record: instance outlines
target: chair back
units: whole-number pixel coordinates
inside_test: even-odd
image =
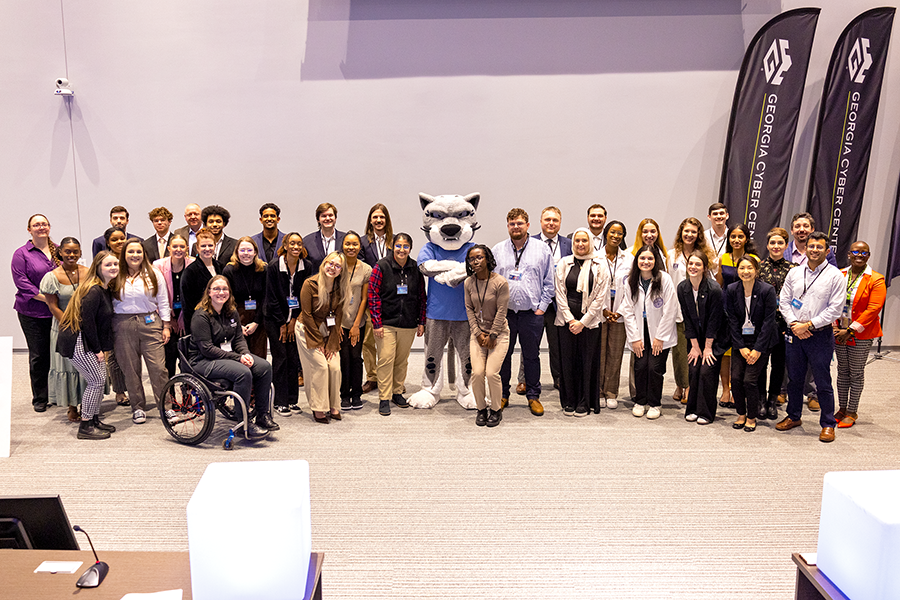
[[[191,339],[191,335],[185,335],[180,338],[177,343],[177,347],[181,368],[181,372],[185,373],[194,374],[194,372],[188,360],[188,353]]]

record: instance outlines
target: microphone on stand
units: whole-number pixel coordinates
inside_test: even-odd
[[[91,540],[88,534],[79,525],[73,526],[74,531],[84,533],[88,540],[95,558],[95,564],[88,568],[81,576],[76,583],[76,586],[80,588],[89,588],[98,587],[102,582],[109,571],[109,567],[107,563],[99,561]]]

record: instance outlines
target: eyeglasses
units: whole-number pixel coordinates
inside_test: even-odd
[[[215,288],[211,288],[210,291],[212,293],[229,293],[229,288],[225,287],[217,287]]]
[[[407,251],[411,249],[411,246],[407,244],[396,244],[394,247],[395,250],[404,251],[402,250],[407,250]]]
[[[854,256],[861,256],[866,257],[870,256],[870,251],[852,250],[851,249],[850,254]]]
[[[343,268],[340,262],[332,261],[326,262],[326,266],[330,267],[333,269],[339,270]]]

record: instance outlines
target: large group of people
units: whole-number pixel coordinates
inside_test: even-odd
[[[793,216],[789,231],[778,226],[756,241],[745,224],[729,224],[728,208],[716,202],[708,209],[709,228],[693,216],[680,222],[668,251],[658,222],[648,217],[637,224],[630,247],[625,223],[608,219],[605,206],[590,205],[585,226],[561,236],[562,210],[551,205],[540,212],[540,233],[531,236],[529,214],[515,207],[506,216],[508,237],[492,246],[473,244],[465,251],[464,314],[468,320],[471,384],[478,426],[499,426],[514,386],[535,416],[543,415],[540,346],[546,332],[552,383],[564,415],[578,417],[617,408],[624,350],[630,349],[629,382],[633,416],[655,419],[661,415],[664,377],[670,354],[676,387],[672,398],[684,404],[684,420],[702,425],[714,423],[719,406],[736,410],[733,428],[752,433],[759,419],[777,421],[775,429],[784,432],[800,425],[805,395],[809,412],[819,412],[820,441],[834,441],[836,429],[856,424],[868,351],[882,332],[878,317],[885,300],[885,279],[868,265],[870,247],[860,240],[852,245],[843,270],[808,212]],[[377,389],[380,415],[410,406],[405,397],[408,358],[414,338],[426,334],[429,283],[418,266],[431,257],[426,252],[413,260],[413,237],[393,230],[387,206],[378,203],[369,210],[363,233],[337,230],[338,208],[327,202],[316,207],[317,230],[307,235],[280,231],[281,208],[268,202],[259,209],[262,232],[237,238],[226,235],[230,212],[219,205],[185,207],[185,226],[171,231],[173,214],[163,206],[149,212],[153,233],[143,240],[128,233],[129,213],[122,205],[110,209],[110,228],[92,242],[93,261],[85,267],[80,242],[71,236],[52,242],[48,217],[36,213],[26,223],[30,239],[12,255],[12,273],[17,289],[15,307],[28,347],[33,409],[42,413],[50,403],[65,408],[81,439],[107,439],[116,428],[100,420],[100,399],[112,389],[119,405],[130,406],[134,425],[146,422],[148,406],[141,374],[145,363],[155,399],[178,369],[178,341],[189,334],[187,361],[202,375],[230,380],[243,399],[257,398],[255,419],[248,423],[247,436],[256,440],[279,428],[273,417],[302,413],[298,391],[303,387],[314,422],[326,424],[364,406],[363,395]],[[837,356],[837,408],[830,373],[831,356]],[[512,361],[518,341],[521,371],[512,384]],[[778,406],[786,403],[785,418],[779,421]],[[272,412],[265,402],[274,387]]]

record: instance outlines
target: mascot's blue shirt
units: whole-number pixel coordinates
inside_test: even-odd
[[[427,290],[427,308],[426,315],[428,319],[452,321],[468,321],[465,306],[464,286],[461,282],[456,288],[436,282],[433,278],[429,278]],[[419,265],[429,260],[453,260],[461,263],[465,263],[467,251],[475,244],[470,242],[458,250],[454,251],[448,251],[429,241],[421,250],[416,260]]]

